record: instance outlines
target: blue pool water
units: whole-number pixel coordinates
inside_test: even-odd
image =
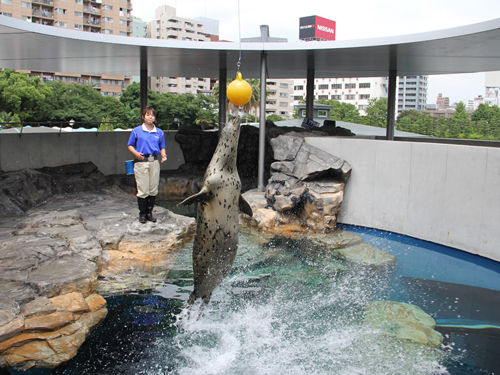
[[[171,375],[225,374],[229,375],[300,374],[392,374],[451,374],[500,374],[500,263],[442,246],[392,233],[362,227],[339,225],[342,229],[360,236],[365,242],[390,252],[398,258],[395,268],[374,272],[347,271],[338,273],[334,270],[345,265],[309,259],[297,248],[298,242],[276,241],[263,247],[257,233],[244,229],[240,230],[240,247],[232,274],[216,289],[209,309],[197,319],[179,320],[184,304],[192,288],[191,253],[192,242],[186,244],[164,284],[156,289],[107,297],[109,313],[103,324],[91,334],[74,359],[54,370],[34,370],[10,374],[126,374]],[[415,304],[436,319],[439,331],[446,337],[443,347],[435,350],[411,345],[398,341],[385,341],[362,324],[364,308],[370,301],[384,299]],[[276,252],[277,256],[261,258],[270,249]]]

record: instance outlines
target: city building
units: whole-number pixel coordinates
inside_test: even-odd
[[[361,115],[366,115],[365,110],[367,107],[370,99],[379,98],[387,98],[388,94],[388,77],[374,77],[370,78],[362,77],[354,77],[352,78],[318,78],[314,80],[314,100],[322,100],[320,99],[333,100],[348,103],[355,105]],[[294,79],[294,86],[293,101],[295,106],[299,105],[306,97],[307,79]]]
[[[206,33],[204,27],[204,21],[179,17],[176,14],[176,8],[165,5],[157,8],[155,12],[155,19],[147,24],[147,37],[155,39],[176,40],[203,42],[209,42],[213,39]],[[160,93],[182,94],[189,93],[195,94],[202,93],[207,94],[211,93],[215,80],[208,77],[160,77],[154,76],[149,78],[149,83],[151,90]],[[209,26],[212,32],[218,32],[218,21],[214,20],[204,19],[209,20]]]
[[[491,106],[495,105],[500,106],[500,97],[499,93],[500,87],[500,71],[493,71],[491,72],[485,72],[485,96],[484,101]]]
[[[407,76],[399,77],[398,82],[398,95],[397,110],[398,114],[405,110],[414,110],[421,112],[426,109],[427,97],[427,88],[428,76],[418,75],[420,76]]]
[[[137,17],[133,16],[132,18],[131,29],[131,35],[129,35],[135,37],[146,38],[147,36],[147,22],[146,22],[141,19]]]
[[[446,109],[450,107],[449,98],[450,97],[443,97],[442,93],[439,93],[437,98],[436,100],[436,104],[438,109]]]
[[[34,23],[73,30],[113,35],[130,36],[132,31],[131,27],[132,19],[131,13],[132,9],[132,1],[122,0],[100,0],[0,0],[0,14]],[[65,73],[59,72],[24,71],[30,76],[38,76],[44,81],[58,81],[93,85],[102,95],[119,97],[122,91],[130,82],[130,77],[110,75],[87,75],[76,72]]]
[[[362,116],[366,115],[365,110],[368,106],[370,99],[381,98],[388,98],[388,77],[374,77],[368,78],[352,77],[350,78],[317,78],[314,82],[314,100],[318,100],[325,99],[354,104]],[[305,41],[332,41],[336,39],[336,22],[319,16],[300,17],[299,28],[299,39]],[[293,101],[295,108],[306,98],[307,80],[305,79],[294,79],[294,86]]]

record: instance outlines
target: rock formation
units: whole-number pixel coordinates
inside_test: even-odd
[[[202,131],[200,127],[192,126],[180,126],[175,140],[179,143],[184,155],[185,163],[178,170],[184,173],[197,173],[202,175],[209,163],[217,145],[218,137],[218,132],[214,131],[210,132]],[[242,184],[243,191],[256,187],[258,172],[259,145],[259,127],[248,125],[242,125],[238,147],[237,161],[237,165]],[[330,120],[325,120],[324,125],[313,130],[309,130],[301,127],[283,127],[277,126],[271,121],[266,121],[265,153],[264,162],[265,179],[269,178],[270,165],[275,161],[272,153],[271,140],[288,133],[292,132],[306,136],[352,136],[354,135],[350,130],[335,126],[335,122]]]
[[[255,190],[245,193],[245,197],[252,207],[256,221],[263,228],[267,228],[282,224],[298,224],[304,227],[315,230],[333,230],[337,222],[337,217],[343,198],[343,190],[350,176],[351,168],[347,162],[328,153],[318,149],[306,143],[304,139],[304,133],[289,133],[270,140],[274,156],[275,162],[271,164],[271,175],[264,193],[260,193]]]
[[[137,222],[136,198],[116,189],[107,193],[103,190],[100,194],[84,193],[54,196],[43,205],[21,216],[0,216],[0,367],[26,369],[34,366],[52,368],[73,357],[91,329],[104,319],[107,313],[105,300],[99,295],[151,287],[154,281],[144,276],[164,273],[175,256],[173,250],[185,241],[194,230],[194,219],[176,215],[158,206],[155,211],[158,222],[143,225]]]

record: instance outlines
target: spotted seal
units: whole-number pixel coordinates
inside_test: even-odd
[[[238,143],[241,119],[237,116],[224,127],[216,149],[204,176],[203,186],[200,192],[185,199],[178,205],[188,205],[197,202],[197,221],[193,252],[194,289],[187,302],[191,305],[200,297],[205,305],[209,302],[213,291],[229,273],[237,253],[239,210],[252,216],[251,207],[241,195],[241,184],[236,165]]]

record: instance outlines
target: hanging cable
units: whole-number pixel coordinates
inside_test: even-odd
[[[237,70],[238,74],[240,72],[241,60],[241,26],[240,7],[240,1],[238,0],[238,18],[239,36],[239,58],[237,64]]]

